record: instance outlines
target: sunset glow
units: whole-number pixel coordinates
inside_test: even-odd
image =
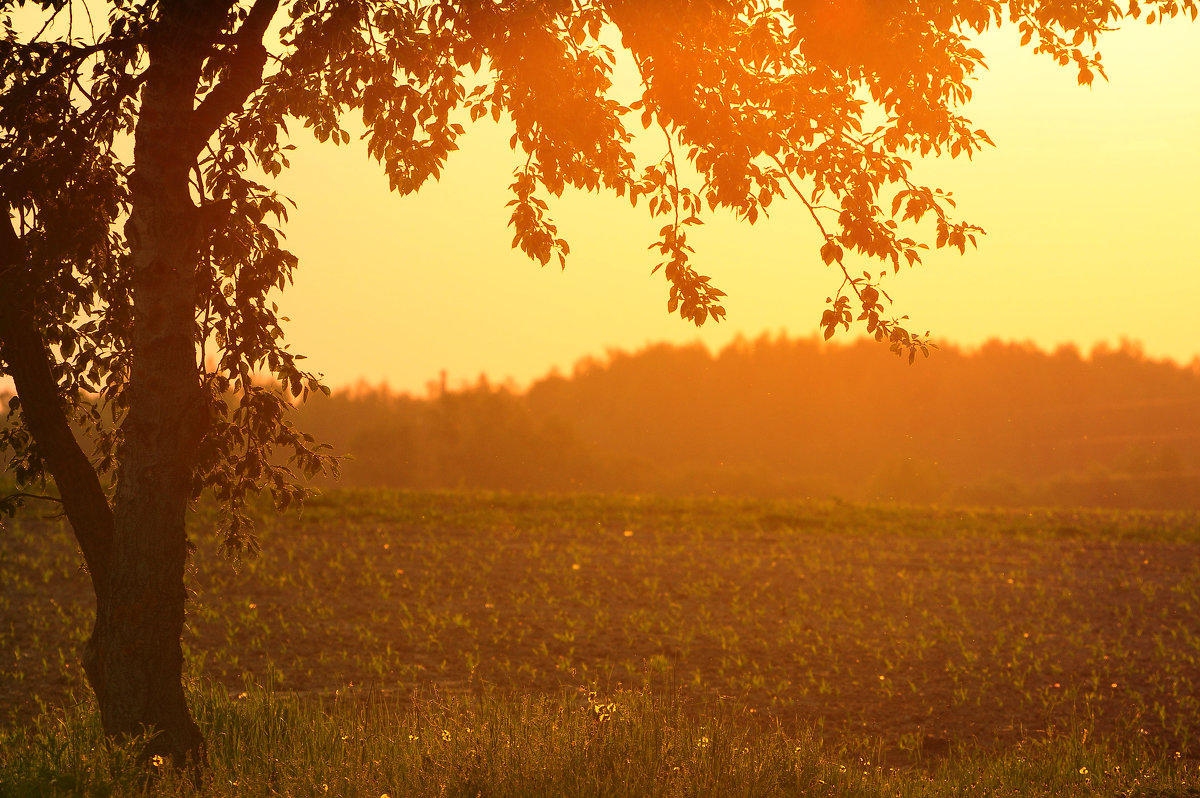
[[[0,793],[237,796],[873,795],[1119,795],[1200,795],[1200,148],[1200,0],[173,0],[0,2],[0,236]]]
[[[818,258],[819,238],[798,202],[776,202],[769,219],[752,226],[718,215],[693,233],[697,267],[727,293],[728,321],[698,329],[665,311],[667,283],[650,272],[655,256],[646,250],[660,223],[615,197],[570,193],[551,203],[551,214],[573,249],[565,271],[532,263],[510,246],[506,187],[520,159],[508,148],[509,126],[486,119],[472,125],[440,182],[404,199],[388,192],[386,179],[357,143],[339,148],[318,144],[302,130],[293,132],[298,149],[280,187],[299,203],[287,228],[291,247],[302,258],[295,285],[282,299],[293,347],[336,386],[362,381],[419,392],[445,368],[452,384],[485,374],[523,384],[553,368],[568,369],[580,357],[657,341],[703,341],[712,348],[766,331],[816,335],[825,297],[837,289],[838,276]],[[885,281],[898,309],[938,340],[974,345],[990,338],[1030,340],[1046,348],[1070,340],[1084,347],[1126,338],[1142,342],[1148,354],[1188,362],[1200,352],[1200,326],[1192,298],[1200,292],[1199,211],[1200,55],[1194,26],[1178,21],[1160,25],[1128,24],[1101,43],[1110,81],[1097,80],[1091,89],[1076,85],[1075,72],[1018,47],[1012,26],[987,35],[980,44],[990,68],[978,81],[967,115],[999,145],[970,160],[921,163],[916,178],[955,192],[960,215],[988,230],[977,251],[934,250],[923,265]],[[651,129],[640,146],[655,159],[663,145]]]

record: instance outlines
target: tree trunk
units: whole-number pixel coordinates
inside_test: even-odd
[[[184,573],[188,552],[186,514],[193,489],[194,455],[208,423],[197,358],[197,267],[204,234],[188,180],[200,151],[224,119],[237,111],[260,84],[267,55],[261,40],[278,7],[278,0],[256,0],[233,36],[222,35],[234,0],[160,0],[145,39],[149,59],[134,136],[134,171],[130,178],[131,208],[126,233],[133,265],[133,322],[127,414],[123,422],[115,506],[111,512],[97,475],[71,432],[52,369],[52,355],[40,333],[28,292],[0,285],[0,350],[25,404],[24,418],[60,490],[65,510],[89,565],[97,600],[97,620],[83,656],[84,667],[99,704],[103,728],[109,736],[151,736],[144,756],[161,755],[182,766],[202,767],[207,763],[203,736],[191,716],[182,685],[182,634],[186,600]],[[0,227],[0,262],[10,274],[29,277],[22,244],[11,226]],[[206,59],[219,55],[224,69],[219,84],[201,87],[201,69]]]
[[[204,739],[189,713],[182,686],[182,632],[186,595],[183,578],[187,554],[185,516],[191,492],[193,452],[203,436],[205,420],[196,356],[195,283],[199,236],[187,178],[198,148],[192,122],[201,64],[227,6],[214,2],[164,4],[149,48],[150,61],[135,138],[135,172],[131,179],[132,207],[126,230],[134,263],[134,319],[128,414],[124,423],[115,512],[111,511],[98,478],[71,431],[52,369],[53,358],[37,327],[22,244],[8,222],[0,228],[0,259],[17,276],[0,297],[0,350],[23,401],[25,422],[60,490],[65,511],[88,564],[97,601],[96,623],[83,655],[84,669],[97,698],[106,734],[120,736],[152,734],[145,756],[164,755],[179,764],[205,764]]]
[[[184,516],[189,498],[192,463],[189,455],[204,432],[195,355],[190,271],[186,236],[171,234],[189,214],[186,169],[182,170],[184,204],[147,202],[135,212],[130,227],[156,246],[134,246],[147,265],[139,271],[131,405],[127,421],[115,520],[97,475],[73,435],[52,370],[53,358],[39,331],[23,285],[6,285],[0,300],[0,351],[22,399],[24,420],[61,495],[63,507],[86,560],[96,596],[96,623],[83,655],[84,668],[98,701],[105,731],[112,736],[156,732],[145,754],[170,756],[174,762],[204,764],[203,738],[189,714],[182,688],[181,636],[186,596],[183,579],[187,550]],[[8,224],[0,227],[1,256],[5,266],[20,263],[20,242]]]
[[[227,2],[163,2],[149,42],[149,64],[135,136],[134,171],[130,182],[132,205],[126,232],[133,261],[134,316],[128,414],[122,426],[124,438],[115,499],[115,532],[107,586],[98,602],[98,619],[92,643],[98,662],[88,674],[98,700],[105,732],[110,735],[153,734],[145,754],[167,756],[178,764],[205,765],[205,742],[189,711],[182,685],[182,635],[186,597],[184,573],[188,550],[185,518],[192,489],[193,454],[205,431],[206,418],[199,379],[195,322],[197,263],[200,239],[197,210],[190,196],[189,177],[199,146],[193,118],[201,67],[227,10]]]

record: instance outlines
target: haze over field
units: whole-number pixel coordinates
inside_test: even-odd
[[[1052,353],[993,341],[972,353],[948,346],[919,368],[906,368],[874,341],[824,347],[815,339],[764,338],[736,342],[716,353],[702,347],[661,345],[580,361],[567,376],[548,374],[523,392],[481,381],[421,398],[364,386],[308,401],[298,412],[298,424],[352,459],[343,464],[341,484],[350,486],[570,491],[845,499],[962,505],[1200,508],[1200,365],[1185,367],[1149,358],[1132,346],[1081,353],[1067,346]]]

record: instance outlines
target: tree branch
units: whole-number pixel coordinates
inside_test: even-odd
[[[256,0],[241,26],[231,39],[234,51],[226,53],[223,78],[205,97],[193,113],[193,144],[197,151],[213,134],[225,119],[240,109],[253,92],[261,85],[268,54],[263,42],[266,30],[278,8],[279,0]]]
[[[15,384],[23,418],[62,497],[63,508],[86,560],[97,596],[105,592],[114,532],[113,515],[98,476],[72,432],[52,369],[53,359],[34,318],[27,287],[18,283],[0,289],[0,353]],[[0,267],[18,267],[24,259],[22,242],[14,230],[5,207],[6,220],[0,227]]]
[[[62,499],[53,496],[42,494],[37,494],[25,492],[15,492],[7,494],[0,495],[0,503],[16,499],[32,499],[48,501],[49,502],[62,504]]]
[[[0,94],[0,110],[13,113],[32,97],[45,85],[96,53],[109,51],[130,44],[130,37],[111,38],[85,46],[76,46],[57,44],[35,44],[28,49],[57,50],[46,57],[50,63],[46,71],[24,81],[19,81],[8,91]],[[54,56],[62,57],[54,64]]]

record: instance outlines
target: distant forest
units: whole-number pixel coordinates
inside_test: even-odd
[[[973,352],[948,345],[912,367],[872,341],[831,347],[818,341],[765,337],[734,343],[714,355],[702,346],[657,345],[580,362],[569,376],[551,374],[522,392],[486,381],[416,397],[365,386],[309,401],[299,412],[299,425],[353,458],[344,464],[343,483],[358,486],[706,494],[988,505],[1200,508],[1200,361],[1187,366],[1147,358],[1135,345],[1095,348],[1086,356],[1070,346],[1048,353],[1029,345],[992,342]]]
[[[351,458],[343,463],[341,484],[356,486],[731,495],[982,505],[1200,509],[1200,360],[1186,366],[1147,358],[1135,344],[1095,348],[1086,355],[1069,346],[1047,353],[1031,345],[991,342],[975,351],[946,346],[912,366],[871,341],[831,346],[814,340],[764,337],[736,342],[715,354],[700,346],[653,345],[635,353],[617,352],[578,363],[569,376],[553,373],[521,391],[480,378],[474,385],[432,386],[424,398],[364,385],[312,398],[297,411],[299,426]]]

